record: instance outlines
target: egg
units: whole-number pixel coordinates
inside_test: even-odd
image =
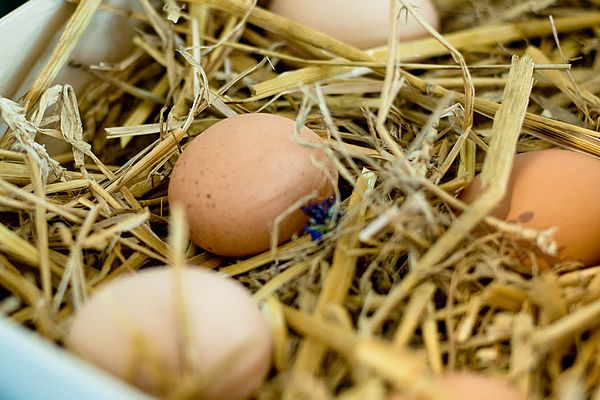
[[[301,0],[273,0],[270,6],[271,11],[282,16],[300,23],[360,49],[366,49],[387,44],[390,7],[390,0]],[[399,24],[399,35],[402,40],[411,39],[428,35],[427,31],[420,25],[414,17],[403,13],[400,17]],[[439,17],[435,5],[429,0],[413,0],[409,2],[429,24],[439,30]]]
[[[190,239],[199,246],[211,252],[225,256],[244,256],[258,253],[270,248],[271,234],[280,216],[298,201],[310,197],[313,203],[329,198],[334,192],[333,184],[337,183],[337,172],[320,146],[323,142],[316,133],[305,127],[301,129],[299,137],[294,136],[296,121],[279,116],[259,113],[241,115],[225,119],[210,127],[191,142],[178,159],[172,172],[168,192],[169,204],[181,204],[185,210],[190,232]],[[296,209],[278,224],[279,243],[283,243],[303,230],[308,218],[300,209]]]
[[[154,395],[163,395],[184,377],[179,349],[183,330],[178,322],[178,310],[183,310],[189,333],[187,356],[192,373],[191,382],[199,385],[198,397],[206,399],[239,400],[248,398],[262,383],[270,367],[271,341],[270,331],[258,307],[246,289],[233,280],[199,268],[187,267],[182,269],[181,286],[176,285],[174,270],[170,268],[150,268],[112,281],[100,288],[75,316],[66,339],[69,348],[91,362]],[[183,307],[177,308],[177,299],[183,299]],[[181,297],[175,296],[175,291],[179,288]]]
[[[499,204],[490,214],[496,217],[508,221],[518,223],[525,227],[541,230],[556,227],[557,231],[554,237],[558,246],[559,259],[579,261],[588,266],[600,264],[600,186],[600,160],[591,156],[567,150],[549,149],[515,155],[507,193]],[[460,195],[463,200],[470,203],[479,196],[481,189],[480,180],[478,176]]]
[[[490,378],[481,375],[468,372],[459,372],[445,375],[437,379],[437,383],[442,391],[448,395],[448,400],[525,400],[525,397],[512,387],[498,379]],[[394,394],[387,399],[390,400],[420,400],[420,399],[400,394]]]

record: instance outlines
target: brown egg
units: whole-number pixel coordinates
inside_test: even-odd
[[[337,180],[337,176],[323,151],[313,147],[322,143],[320,137],[308,128],[302,128],[299,139],[294,137],[295,121],[275,115],[265,114],[246,114],[223,120],[206,130],[190,143],[179,158],[172,173],[168,192],[170,204],[180,203],[184,206],[189,224],[191,240],[208,251],[225,256],[242,256],[254,254],[268,249],[276,218],[296,202],[312,193],[315,201],[323,200],[333,194],[332,180]],[[296,210],[279,224],[279,243],[285,242],[295,234],[301,232],[307,219],[302,210]]]
[[[439,378],[437,381],[442,391],[448,394],[448,400],[522,400],[526,399],[516,389],[499,380],[472,373],[461,372],[459,373],[449,374]],[[420,399],[400,394],[394,394],[387,399],[390,400],[420,400]]]
[[[172,268],[154,268],[144,270],[115,280],[100,288],[95,294],[76,314],[66,341],[69,347],[89,361],[153,394],[162,395],[173,387],[173,383],[182,379],[182,360],[179,355],[182,333],[177,322],[177,303],[174,291],[176,287]],[[258,307],[246,289],[233,280],[210,271],[189,267],[182,271],[182,295],[189,334],[189,359],[193,370],[192,381],[201,385],[201,398],[231,400],[247,399],[261,384],[270,366],[271,340],[270,331]]]
[[[600,191],[600,160],[588,155],[566,150],[551,149],[520,154],[514,157],[513,168],[506,197],[490,214],[501,219],[513,222],[517,222],[526,227],[538,229],[558,228],[555,238],[559,248],[560,259],[579,261],[587,265],[594,265],[600,263]],[[478,176],[462,193],[461,198],[470,204],[479,194],[481,189]]]
[[[273,12],[300,23],[360,49],[366,49],[387,44],[390,4],[389,0],[301,0],[273,0],[270,7]],[[424,36],[428,33],[411,15],[406,19],[406,14],[402,14],[400,18],[399,32],[400,38],[405,40]],[[412,0],[411,3],[425,20],[435,28],[439,29],[439,17],[436,9],[431,0]]]

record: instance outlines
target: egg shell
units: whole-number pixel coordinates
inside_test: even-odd
[[[186,212],[191,241],[211,252],[226,256],[244,256],[258,253],[270,248],[271,234],[277,218],[296,202],[313,192],[315,202],[329,197],[334,193],[332,181],[337,182],[337,173],[322,150],[313,146],[323,143],[317,134],[305,127],[301,130],[299,138],[295,138],[295,121],[279,116],[267,114],[245,114],[223,120],[212,126],[195,138],[181,154],[172,172],[168,192],[169,204],[182,204]],[[302,231],[307,221],[306,215],[298,209],[285,218],[279,225],[279,244],[289,240],[293,235]]]
[[[94,295],[76,314],[66,341],[69,347],[89,361],[153,394],[161,394],[167,377],[181,375],[182,363],[178,355],[179,334],[177,328],[174,292],[175,284],[173,268],[153,268],[115,279],[99,289]],[[191,334],[191,357],[196,382],[207,381],[202,395],[208,399],[239,400],[248,398],[262,383],[270,366],[271,340],[270,331],[257,305],[245,288],[233,280],[199,268],[186,267],[182,272],[183,297]],[[136,355],[140,344],[148,346],[144,350],[153,356],[156,363],[147,360],[141,361]]]
[[[390,7],[390,0],[301,0],[273,0],[270,6],[271,11],[275,13],[300,23],[360,49],[366,49],[387,44]],[[399,20],[399,35],[402,40],[411,39],[428,35],[427,31],[411,16],[402,13]],[[429,0],[414,0],[410,2],[424,19],[435,28],[439,30],[439,18],[435,5]]]
[[[515,156],[506,196],[490,214],[504,220],[518,223],[526,227],[538,229],[559,228],[554,237],[559,247],[559,258],[566,260],[580,261],[586,265],[595,265],[600,263],[600,191],[600,160],[591,156],[572,151],[556,149],[551,149],[523,153]],[[481,188],[480,177],[478,177],[460,194],[463,200],[471,204],[479,195]]]
[[[437,383],[442,391],[448,394],[448,400],[525,400],[525,397],[514,388],[499,379],[491,378],[481,375],[468,372],[459,372],[445,375],[437,379]],[[420,400],[420,399],[400,394],[394,394],[387,399],[390,400]]]

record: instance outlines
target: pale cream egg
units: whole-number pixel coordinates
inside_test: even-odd
[[[385,45],[387,41],[389,29],[390,0],[274,0],[270,4],[270,11],[300,23],[360,49],[365,49]],[[401,40],[413,39],[427,35],[427,31],[412,16],[402,13],[399,20],[399,36]],[[429,0],[410,0],[409,2],[424,20],[435,28],[439,29],[439,17],[435,5]]]
[[[203,399],[240,400],[248,398],[262,383],[270,367],[271,343],[270,331],[258,307],[247,290],[234,280],[195,266],[182,269],[178,286],[174,269],[164,267],[147,269],[116,279],[101,287],[94,295],[76,314],[66,340],[67,346],[87,360],[154,395],[163,396],[182,385]]]

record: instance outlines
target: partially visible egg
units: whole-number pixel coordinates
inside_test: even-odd
[[[390,0],[282,0],[273,0],[270,7],[271,11],[287,18],[298,22],[360,49],[366,49],[387,44],[390,7]],[[399,22],[399,35],[401,39],[412,39],[427,35],[427,31],[411,15],[401,14]],[[435,28],[439,30],[439,17],[435,5],[429,0],[413,0],[408,3],[414,6],[422,17]]]
[[[558,229],[554,237],[559,247],[559,259],[579,261],[589,266],[600,264],[600,160],[591,156],[567,150],[551,149],[524,153],[515,156],[511,175],[506,196],[491,213],[495,217],[540,230],[554,227]],[[463,200],[471,204],[479,195],[481,191],[479,176],[460,194]]]
[[[311,202],[323,201],[334,193],[332,182],[337,182],[337,172],[322,149],[318,147],[322,142],[319,136],[308,128],[301,129],[299,136],[295,137],[295,121],[280,116],[260,113],[241,115],[225,119],[212,126],[195,138],[182,153],[172,172],[168,192],[169,204],[180,203],[185,209],[192,241],[208,251],[225,256],[244,256],[258,253],[270,247],[271,234],[276,226],[277,218],[297,202],[308,196]],[[301,210],[297,209],[280,222],[278,235],[279,243],[285,242],[302,230],[308,219]]]
[[[442,391],[448,395],[448,399],[457,400],[525,400],[525,397],[514,388],[506,383],[499,380],[468,372],[462,372],[458,373],[448,374],[437,379],[437,383]],[[387,399],[390,400],[420,400],[420,399],[400,394],[394,394]]]
[[[270,367],[271,340],[270,331],[257,305],[245,288],[233,280],[199,268],[186,267],[182,272],[181,286],[176,285],[174,270],[170,268],[147,269],[112,281],[99,289],[94,295],[76,314],[66,340],[67,345],[85,359],[155,395],[163,395],[178,382],[198,384],[198,397],[206,399],[239,400],[248,398],[262,383]],[[191,375],[184,375],[180,349],[184,332],[180,328],[178,310],[183,310],[184,319],[189,327],[187,354],[192,370]],[[175,290],[180,289],[184,307],[179,309]]]

